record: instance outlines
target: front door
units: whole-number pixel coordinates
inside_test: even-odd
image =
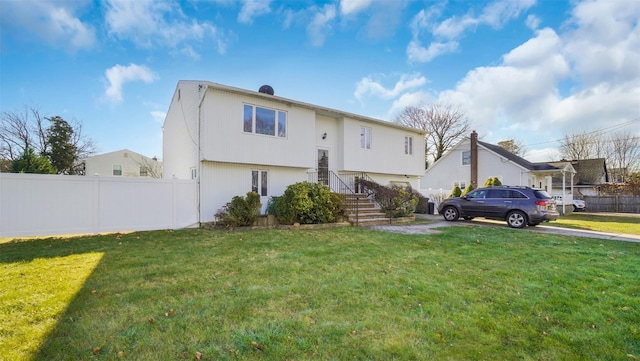
[[[329,185],[329,153],[328,149],[318,149],[317,165],[318,175],[318,183],[325,185]]]

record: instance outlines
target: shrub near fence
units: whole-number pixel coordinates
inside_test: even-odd
[[[587,211],[592,212],[609,212],[632,213],[640,213],[640,196],[626,195],[611,195],[609,196],[584,196],[583,198],[587,205]]]

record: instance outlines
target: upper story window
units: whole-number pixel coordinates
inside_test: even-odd
[[[149,170],[146,166],[142,165],[140,166],[139,175],[141,177],[145,177],[149,175]]]
[[[249,133],[267,135],[271,136],[286,137],[287,127],[287,112],[250,105],[244,105],[243,130],[244,132]]]
[[[112,171],[113,176],[122,176],[122,165],[116,164],[117,165],[113,165],[113,173]]]
[[[404,140],[405,150],[405,154],[408,155],[413,155],[413,137],[409,136],[405,136]]]
[[[471,163],[471,151],[463,151],[462,154],[462,165],[470,165]]]
[[[361,148],[366,149],[371,149],[371,128],[365,127],[361,127],[360,134],[360,144]]]

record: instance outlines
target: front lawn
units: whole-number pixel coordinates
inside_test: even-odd
[[[13,241],[0,244],[0,359],[13,360],[196,360],[632,360],[640,357],[640,244],[549,235],[495,227],[445,227],[439,235],[401,235],[352,227],[320,230],[211,231],[201,230],[159,231],[72,238]]]
[[[605,213],[601,214],[596,213],[584,214],[575,212],[561,217],[556,221],[544,224],[547,225],[577,229],[582,229],[612,233],[631,234],[637,235],[640,234],[640,217],[628,216],[620,216],[610,215]]]

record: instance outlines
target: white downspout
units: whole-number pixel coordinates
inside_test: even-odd
[[[566,197],[566,174],[564,168],[562,171],[563,180],[562,183],[562,202],[563,200],[562,207],[562,214],[565,215],[565,207],[567,202]]]

